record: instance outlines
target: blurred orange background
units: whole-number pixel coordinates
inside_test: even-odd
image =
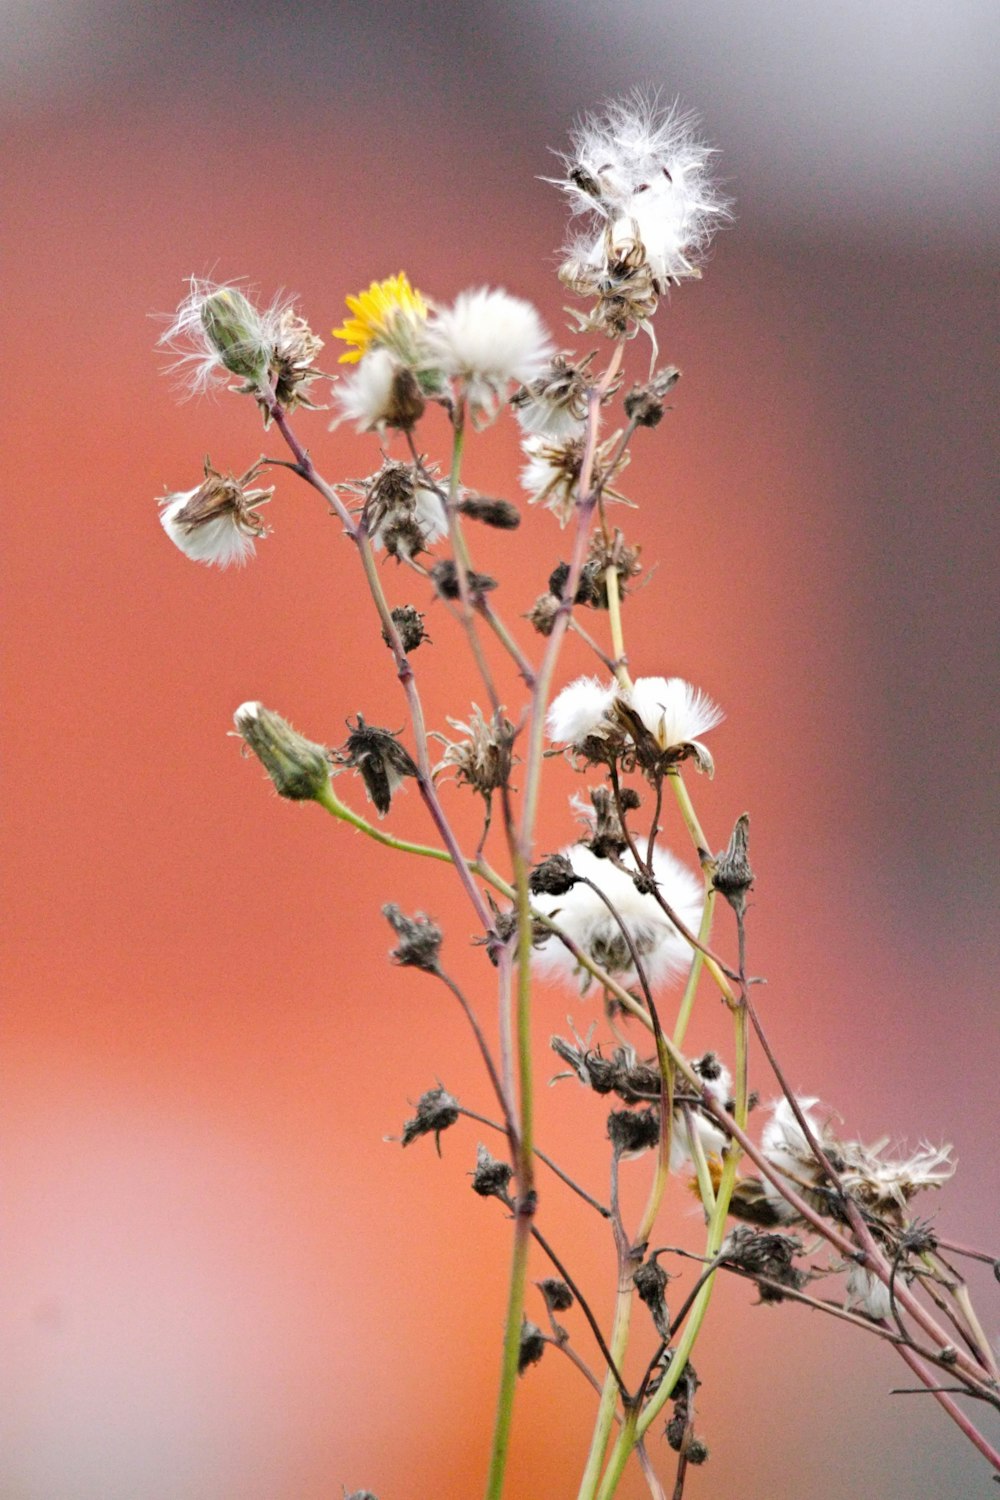
[[[490,1016],[492,977],[448,873],[390,856],[312,808],[281,804],[226,731],[238,703],[259,697],[317,740],[338,744],[349,715],[398,728],[406,714],[348,546],[314,494],[282,473],[257,561],[224,574],[190,564],[162,536],[154,497],[197,484],[204,453],[228,471],[282,450],[245,399],[176,402],[151,346],[192,271],[293,290],[319,333],[340,321],[345,294],[401,268],[431,297],[488,282],[533,299],[556,331],[566,297],[553,275],[564,210],[544,176],[575,112],[638,80],[702,108],[739,207],[701,282],[681,289],[658,318],[661,352],[684,371],[668,421],[637,449],[623,487],[641,508],[618,517],[655,571],[625,620],[633,671],[687,675],[726,707],[713,780],[692,787],[714,845],[750,810],[757,885],[749,948],[772,1037],[796,1087],[822,1095],[854,1135],[955,1142],[959,1176],[920,1207],[960,1240],[996,1247],[994,793],[991,746],[993,474],[989,421],[991,238],[975,160],[963,179],[944,143],[921,154],[881,75],[887,56],[845,22],[840,55],[804,27],[743,35],[739,13],[719,3],[702,19],[583,6],[245,7],[181,6],[170,16],[97,0],[89,6],[10,6],[4,202],[8,370],[6,550],[5,1172],[2,1500],[313,1500],[368,1486],[383,1500],[476,1496],[486,1470],[506,1284],[509,1225],[468,1190],[477,1126],[402,1151],[390,1138],[435,1080],[488,1114],[486,1082],[454,1001],[424,976],[390,968],[382,901],[430,910],[446,929],[447,962]],[[720,1284],[698,1356],[700,1429],[712,1453],[685,1493],[776,1500],[867,1494],[893,1499],[985,1493],[986,1471],[928,1399],[887,1394],[905,1372],[879,1344],[797,1308],[755,1308],[744,1286]],[[520,1385],[509,1495],[529,1500],[574,1496],[594,1410],[590,1391],[552,1350]],[[565,1082],[540,1094],[540,1141],[599,1195],[606,1195],[605,1105]],[[465,716],[477,691],[452,620],[388,563],[391,598],[426,607],[433,644],[420,652],[430,725]],[[476,536],[477,561],[504,578],[497,600],[515,620],[542,589],[565,541],[546,512],[513,536]],[[545,1225],[606,1321],[613,1291],[611,1236],[543,1178]],[[378,466],[377,446],[305,413],[295,424],[329,478],[357,477]],[[471,443],[468,482],[516,498],[519,451],[509,422]],[[595,1003],[549,987],[536,1000],[539,1077],[556,1072],[547,1038],[593,1019]],[[538,847],[571,840],[570,772],[554,762]],[[824,45],[833,71],[800,122],[773,82],[798,78],[807,96]],[[701,1225],[677,1189],[660,1237],[697,1247]],[[691,1046],[729,1045],[724,1015],[707,987]],[[421,839],[431,833],[412,790],[393,807],[391,829]],[[829,136],[841,87],[855,114],[851,137]],[[475,816],[454,787],[446,797],[471,843]],[[997,1332],[997,1298],[981,1280],[984,1322]],[[560,680],[591,665],[571,642]]]

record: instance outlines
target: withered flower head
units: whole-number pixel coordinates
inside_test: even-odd
[[[390,612],[394,624],[399,635],[404,652],[408,653],[414,651],[425,641],[431,641],[424,628],[424,615],[411,605],[394,607]],[[384,627],[381,634],[387,646],[391,643],[388,633]]]
[[[411,432],[422,415],[426,404],[418,377],[389,348],[377,347],[364,354],[351,377],[339,380],[332,391],[336,414],[330,425],[333,430],[346,420],[352,421],[358,433],[388,428]]]
[[[548,638],[551,634],[562,605],[562,600],[552,592],[538,596],[531,610],[524,616],[541,636]]]
[[[272,331],[269,376],[278,402],[288,413],[300,406],[311,409],[315,406],[306,392],[309,385],[319,373],[312,368],[314,359],[324,343],[309,327],[308,323],[290,306],[285,306],[277,313]],[[271,422],[270,406],[254,380],[239,388],[240,393],[254,394],[262,409],[265,429]]]
[[[587,413],[589,384],[585,370],[595,356],[593,352],[574,365],[562,354],[554,357],[549,366],[529,384],[521,386],[509,399],[522,431],[530,435],[541,436],[558,441],[571,437],[578,436]]]
[[[796,1236],[777,1233],[759,1233],[745,1225],[736,1225],[721,1247],[720,1253],[728,1263],[735,1265],[756,1276],[761,1276],[795,1290],[801,1289],[809,1279],[807,1274],[796,1267],[793,1261],[803,1250],[803,1242]],[[783,1296],[777,1288],[758,1284],[762,1302],[780,1302]]]
[[[565,1311],[572,1307],[574,1300],[573,1294],[565,1281],[559,1278],[549,1277],[536,1283],[543,1296],[548,1310],[552,1313]]]
[[[640,1299],[649,1309],[657,1332],[664,1341],[669,1340],[669,1315],[664,1296],[668,1276],[654,1255],[637,1268],[633,1274],[633,1281]]]
[[[339,765],[352,767],[362,778],[367,794],[382,817],[389,811],[392,796],[407,776],[415,777],[419,773],[413,759],[392,732],[386,729],[366,724],[359,712],[354,728],[347,721],[350,732],[344,746],[337,751],[336,758]]]
[[[458,570],[454,560],[449,558],[440,561],[431,568],[430,575],[436,591],[441,598],[452,601],[458,600],[461,596]],[[483,595],[497,587],[497,580],[489,576],[467,569],[468,589],[474,604],[480,602]]]
[[[739,915],[745,910],[747,893],[753,885],[754,875],[748,859],[748,844],[749,816],[745,812],[737,820],[728,847],[717,856],[713,884]]]
[[[591,539],[588,556],[583,572],[591,576],[595,607],[606,610],[609,606],[607,572],[612,568],[617,575],[619,599],[627,598],[630,582],[641,573],[640,548],[629,546],[619,529],[615,529],[613,537],[608,541],[600,530],[595,532]]]
[[[626,1103],[637,1103],[658,1098],[660,1094],[660,1072],[654,1063],[641,1061],[632,1047],[619,1047],[614,1050],[610,1059],[603,1057],[599,1047],[591,1049],[577,1036],[575,1045],[559,1037],[551,1037],[550,1046],[570,1067],[583,1084],[599,1095],[604,1095],[614,1092]]]
[[[518,1355],[518,1375],[522,1374],[529,1366],[538,1362],[542,1357],[547,1341],[541,1329],[525,1317],[522,1323]]]
[[[160,520],[167,534],[179,549],[194,560],[225,568],[232,564],[243,565],[255,551],[255,540],[267,535],[267,529],[257,513],[258,508],[272,499],[274,487],[254,489],[248,488],[265,465],[263,461],[256,462],[239,478],[216,471],[206,456],[204,463],[204,479],[200,486],[186,492],[171,493],[160,499]]]
[[[405,916],[398,906],[392,903],[386,903],[381,910],[399,939],[398,946],[390,953],[393,960],[402,966],[411,966],[433,972],[437,967],[439,953],[443,938],[441,930],[425,914],[417,913],[412,917]]]
[[[481,1196],[488,1197],[493,1196],[505,1203],[509,1203],[508,1185],[513,1175],[513,1167],[493,1156],[483,1144],[478,1145],[476,1167],[472,1175],[472,1186],[474,1191]]]
[[[592,806],[589,810],[578,796],[572,799],[572,804],[589,835],[581,841],[598,858],[614,857],[623,853],[628,846],[622,826],[616,801],[610,789],[602,786],[590,790],[589,795]],[[632,787],[622,787],[620,799],[622,810],[626,813],[637,809],[641,804],[638,793]]]
[[[377,551],[383,547],[392,558],[409,560],[432,545],[447,533],[447,519],[443,500],[433,484],[437,468],[422,461],[420,467],[387,458],[377,472],[360,481],[352,481],[337,487],[362,497],[361,512],[363,523]]]
[[[860,1142],[838,1140],[828,1124],[820,1124],[810,1112],[817,1101],[810,1097],[798,1100],[811,1131],[836,1171],[847,1195],[871,1215],[902,1226],[908,1203],[919,1191],[942,1186],[955,1172],[950,1145],[936,1148],[925,1144],[905,1160],[886,1157],[887,1138],[867,1147]],[[843,1211],[837,1191],[814,1153],[787,1099],[782,1099],[772,1106],[771,1116],[762,1133],[762,1151],[769,1161],[820,1212],[842,1217]],[[766,1192],[780,1198],[779,1189],[765,1182]]]
[[[699,274],[698,263],[716,225],[729,211],[706,170],[713,151],[699,139],[696,118],[675,108],[663,110],[654,96],[636,93],[606,104],[601,112],[584,116],[571,135],[571,150],[564,155],[565,176],[559,181],[581,226],[567,243],[560,278],[581,295],[599,299],[590,316],[580,318],[581,323],[617,336],[634,331],[629,324],[644,326],[669,285]]]
[[[619,1159],[629,1159],[658,1145],[660,1130],[660,1114],[657,1108],[650,1107],[639,1110],[627,1109],[610,1112],[607,1123],[608,1134],[615,1154]]]
[[[440,1133],[455,1124],[459,1117],[459,1101],[440,1086],[424,1093],[418,1101],[416,1115],[405,1123],[401,1143],[405,1147],[420,1136],[433,1134],[440,1155]]]
[[[465,738],[452,742],[439,735],[446,747],[442,758],[434,770],[435,774],[454,767],[456,782],[465,785],[489,799],[494,791],[508,783],[512,765],[512,748],[515,731],[513,723],[498,712],[488,722],[477,705],[473,704],[469,722],[460,721],[449,717],[448,721],[452,728],[464,732]]]
[[[247,702],[237,709],[234,718],[236,731],[261,762],[280,796],[293,800],[312,800],[323,792],[328,785],[331,769],[329,753],[325,747],[310,741],[298,733],[280,716],[267,709],[259,702]]]
[[[680,370],[671,366],[658,371],[645,385],[636,384],[624,399],[623,404],[626,416],[638,426],[655,427],[661,420],[665,410],[663,397],[670,391],[680,378]]]
[[[505,499],[466,494],[457,505],[458,512],[496,529],[507,530],[517,529],[520,525],[521,517],[517,507]]]
[[[531,505],[540,504],[553,511],[562,527],[571,519],[580,496],[579,489],[586,446],[582,437],[570,437],[559,442],[542,436],[526,438],[522,446],[529,460],[522,470],[521,481]],[[620,448],[620,433],[615,433],[597,447],[591,469],[590,484],[592,490],[599,490],[604,500],[628,503],[623,494],[612,488],[610,482],[629,462],[629,452]]]
[[[533,894],[562,895],[571,890],[579,878],[574,871],[569,859],[564,854],[550,854],[532,869],[529,876],[529,888]]]

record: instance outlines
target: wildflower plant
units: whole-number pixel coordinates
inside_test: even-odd
[[[502,1495],[517,1383],[549,1349],[564,1354],[595,1390],[596,1409],[590,1450],[575,1457],[581,1500],[611,1500],[633,1456],[655,1496],[682,1494],[687,1472],[708,1460],[692,1357],[720,1273],[752,1281],[763,1304],[803,1303],[887,1344],[998,1473],[1000,1459],[974,1414],[1000,1402],[997,1364],[958,1266],[962,1256],[992,1257],[956,1244],[916,1214],[915,1201],[953,1174],[949,1148],[923,1145],[908,1156],[845,1138],[819,1100],[793,1095],[764,1029],[747,968],[746,896],[753,883],[746,814],[727,840],[710,840],[696,810],[695,786],[717,768],[708,742],[724,714],[705,690],[671,673],[666,653],[633,678],[623,610],[641,567],[639,545],[625,538],[620,483],[634,441],[652,441],[679,372],[659,362],[653,323],[669,290],[694,276],[728,207],[710,176],[711,155],[691,117],[633,95],[580,122],[556,180],[572,216],[559,279],[580,300],[571,321],[597,348],[567,349],[531,304],[503,290],[476,286],[443,301],[396,273],[347,298],[338,379],[316,369],[321,342],[288,300],[260,309],[246,289],[195,280],[163,341],[192,392],[220,383],[251,398],[288,447],[290,460],[255,458],[237,480],[205,463],[202,483],[160,501],[165,532],[192,559],[221,566],[247,562],[265,529],[258,510],[280,487],[250,488],[265,469],[318,490],[354,550],[373,609],[372,660],[389,651],[402,691],[398,725],[373,725],[354,682],[332,685],[341,709],[332,747],[307,739],[259,702],[237,709],[235,728],[284,797],[316,804],[394,853],[449,863],[464,894],[482,964],[479,989],[468,995],[447,970],[448,936],[430,916],[385,903],[393,964],[418,968],[450,992],[467,1018],[497,1119],[467,1108],[440,1082],[423,1094],[400,1136],[405,1147],[431,1134],[440,1153],[470,1119],[506,1140],[503,1155],[469,1139],[472,1190],[500,1201],[513,1243],[487,1498]],[[608,1203],[597,1201],[535,1139],[537,976],[598,1001],[589,1033],[553,1037],[554,1071],[594,1094],[594,1135],[607,1141]],[[498,605],[496,579],[477,570],[470,522],[508,529],[534,525],[539,552],[552,559],[547,591]],[[581,1286],[546,1226],[546,1203],[554,1190],[576,1193],[594,1210],[594,1234],[611,1236],[618,1272],[607,1296]],[[478,495],[461,481],[468,432],[500,420],[506,410],[522,431],[526,512],[508,497]],[[458,625],[481,683],[480,702],[457,702],[442,728],[426,723],[423,675],[454,675],[423,627],[434,597]],[[289,418],[298,406],[310,414],[329,383],[333,421],[372,435],[371,473],[330,480]],[[556,853],[539,850],[536,826],[552,760],[571,768],[584,788],[565,812],[578,837]],[[693,1223],[665,1224],[665,1190],[671,1173],[685,1177],[705,1222],[695,1247],[677,1244]],[[692,1057],[684,1047],[694,1009],[721,995],[715,1050]],[[414,787],[428,817],[429,843],[394,834],[395,798]],[[475,795],[482,823],[476,848],[465,848],[445,799]],[[572,630],[594,654],[594,674],[565,682],[560,651]],[[420,424],[432,406],[447,418],[451,453],[425,453]],[[627,1223],[619,1189],[622,1172],[647,1172],[643,1212]],[[667,1299],[668,1267],[689,1258],[700,1267],[686,1296]],[[756,1042],[772,1102],[754,1111],[750,1043]],[[521,703],[501,701],[498,664],[524,687]],[[537,1298],[529,1316],[529,1268],[538,1268]]]

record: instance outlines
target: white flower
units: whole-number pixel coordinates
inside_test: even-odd
[[[603,724],[615,698],[617,686],[614,682],[606,686],[596,677],[584,676],[577,679],[561,691],[552,702],[548,710],[547,725],[550,738],[555,741],[576,744],[596,733]]]
[[[559,184],[567,194],[574,214],[586,217],[583,231],[568,246],[569,257],[581,267],[612,275],[630,257],[639,254],[651,274],[654,293],[662,294],[670,283],[698,274],[697,265],[719,220],[728,216],[728,205],[708,176],[708,163],[715,152],[697,137],[697,118],[676,108],[662,109],[653,99],[637,93],[609,103],[600,114],[587,115],[571,135],[572,151],[564,156],[566,175]]]
[[[452,307],[438,310],[427,330],[426,344],[429,367],[463,383],[475,423],[491,421],[510,381],[528,384],[541,373],[553,350],[540,316],[532,305],[499,289],[482,288],[460,293]]]
[[[423,411],[424,402],[415,378],[397,359],[388,348],[374,347],[362,356],[352,376],[339,380],[333,390],[333,398],[339,410],[330,425],[332,430],[345,420],[354,422],[358,432],[366,432],[390,426],[407,428],[412,426]]]
[[[639,894],[629,874],[597,856],[580,843],[563,850],[577,876],[589,878],[607,897],[624,923],[651,986],[658,985],[688,965],[691,950],[652,894]],[[532,898],[535,909],[553,918],[592,960],[628,986],[639,981],[621,926],[596,891],[580,882],[563,896],[540,894]],[[689,928],[697,928],[701,915],[702,887],[696,878],[667,848],[655,847],[652,871],[665,900]],[[572,982],[579,980],[586,990],[590,977],[579,969],[573,956],[554,935],[533,955],[541,973]],[[636,868],[627,852],[621,859],[628,868]]]
[[[166,533],[179,549],[193,560],[226,568],[232,564],[243,565],[255,552],[255,540],[267,534],[267,529],[256,513],[256,508],[270,500],[274,488],[250,489],[246,487],[261,469],[259,464],[253,466],[240,478],[219,473],[205,460],[205,481],[195,489],[170,494],[160,499],[160,520]]]
[[[849,1272],[846,1285],[847,1293],[846,1306],[848,1310],[856,1310],[877,1321],[890,1320],[892,1315],[889,1287],[875,1275],[856,1263]]]

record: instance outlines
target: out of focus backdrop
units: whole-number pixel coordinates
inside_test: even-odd
[[[365,1486],[385,1500],[469,1500],[486,1472],[510,1226],[467,1188],[477,1138],[471,1126],[403,1152],[393,1140],[417,1095],[439,1079],[475,1109],[488,1097],[457,1007],[425,977],[389,968],[381,902],[424,907],[442,920],[454,971],[485,995],[482,962],[446,872],[411,868],[307,808],[280,803],[226,734],[234,707],[258,696],[317,740],[340,742],[348,714],[397,727],[405,714],[339,529],[304,487],[282,478],[256,562],[223,575],[187,562],[162,535],[154,498],[198,483],[203,455],[236,473],[279,444],[235,396],[177,404],[151,346],[191,272],[292,290],[320,334],[341,321],[344,295],[403,268],[432,297],[490,282],[532,299],[557,331],[566,297],[553,276],[565,211],[545,177],[576,113],[638,83],[699,110],[738,209],[706,268],[658,316],[660,350],[683,370],[672,413],[628,469],[626,527],[656,571],[627,616],[633,670],[689,676],[726,707],[713,780],[695,788],[714,845],[750,810],[757,872],[749,952],[773,1038],[797,1088],[821,1096],[862,1139],[953,1141],[960,1169],[951,1187],[919,1205],[961,1240],[997,1248],[995,827],[993,321],[999,202],[990,80],[999,41],[995,7],[969,0],[801,5],[794,0],[276,5],[7,0],[0,7],[4,143],[6,767],[3,1350],[2,1500],[320,1500]],[[744,1285],[720,1285],[698,1359],[700,1429],[712,1452],[686,1493],[758,1500],[985,1495],[986,1472],[928,1397],[888,1395],[905,1371],[880,1345],[798,1308],[755,1307]],[[571,1498],[593,1411],[588,1387],[551,1352],[520,1386],[510,1496]],[[542,1093],[541,1140],[597,1192],[606,1191],[602,1105],[566,1082]],[[533,515],[519,536],[481,544],[515,618],[541,590],[561,547],[553,517]],[[582,1214],[545,1183],[552,1236],[607,1318],[612,1249]],[[465,715],[474,692],[444,610],[429,607],[430,721]],[[359,476],[378,465],[375,440],[328,432],[322,413],[297,424],[329,476]],[[505,425],[471,446],[469,481],[516,498],[519,453]],[[538,1066],[549,1075],[548,1035],[592,1020],[594,1003],[549,987],[538,998]],[[559,766],[539,842],[548,849],[575,836]],[[706,988],[694,1045],[728,1044],[723,1018]],[[678,1190],[670,1232],[694,1246],[701,1226]],[[393,826],[427,835],[416,796],[407,796]],[[1000,1328],[995,1285],[980,1283],[988,1332]],[[590,664],[570,649],[563,677]]]

